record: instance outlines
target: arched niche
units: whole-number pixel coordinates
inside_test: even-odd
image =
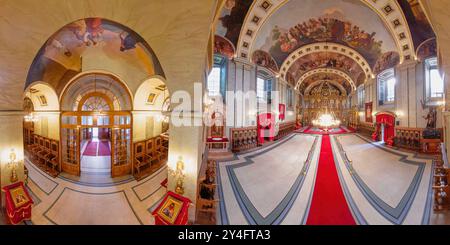
[[[24,97],[28,98],[32,101],[33,105],[34,111],[58,111],[60,107],[58,97],[53,87],[48,84],[44,82],[39,81],[33,83],[25,90]]]
[[[83,104],[91,95],[100,94],[105,97],[111,102],[112,106],[111,110],[116,111],[131,111],[133,108],[133,102],[131,93],[124,81],[123,81],[118,77],[113,74],[104,72],[97,72],[99,71],[91,73],[85,73],[78,76],[69,82],[63,91],[60,98],[61,106],[61,111],[79,111]]]
[[[134,99],[134,111],[163,111],[163,106],[165,101],[171,96],[168,89],[164,78],[159,76],[155,76],[148,79],[143,82],[138,88],[135,94]]]

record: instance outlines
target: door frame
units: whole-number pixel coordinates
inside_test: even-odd
[[[133,174],[134,170],[133,165],[134,164],[132,147],[133,141],[133,119],[131,111],[107,111],[103,112],[85,111],[68,111],[60,113],[60,154],[61,158],[59,168],[61,172],[65,169],[63,161],[62,149],[64,144],[62,140],[63,134],[63,129],[77,129],[77,162],[76,164],[77,166],[75,171],[66,172],[77,176],[81,176],[81,147],[80,143],[81,139],[81,130],[87,128],[109,128],[111,131],[111,177],[117,177],[122,176],[127,174],[114,176],[113,172],[114,170],[114,153],[115,148],[113,135],[115,130],[128,129],[130,130],[130,140],[129,163],[127,163],[128,167],[125,167],[126,171],[124,172],[129,172],[129,174]],[[120,122],[115,122],[115,116],[128,116],[130,119],[128,124],[120,124]],[[98,116],[109,116],[109,123],[106,125],[97,125],[98,121]],[[67,124],[63,123],[63,117],[77,117],[76,124]],[[92,116],[93,118],[92,124],[88,125],[83,125],[82,120],[82,116]]]

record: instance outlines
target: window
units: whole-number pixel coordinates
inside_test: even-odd
[[[258,77],[257,80],[257,86],[256,90],[257,96],[258,101],[266,101],[267,94],[266,93],[266,80],[265,80],[262,78]]]
[[[225,98],[227,83],[227,69],[228,65],[227,61],[228,59],[224,57],[219,55],[215,55],[214,58],[214,64],[213,68],[208,76],[207,80],[206,89],[207,87],[208,96],[212,97],[219,96],[221,95],[223,98],[223,102],[225,102]]]
[[[442,98],[444,93],[444,85],[443,80],[439,72],[437,59],[436,57],[425,60],[425,64],[426,92],[427,101],[429,101],[435,99]]]
[[[393,103],[395,100],[395,87],[396,81],[395,76],[394,69],[390,69],[383,72],[379,75],[378,76],[378,86],[379,104],[381,105]]]
[[[44,95],[40,95],[39,98],[39,99],[41,106],[47,106],[47,101],[45,96]]]
[[[221,74],[221,68],[219,67],[214,67],[208,77],[207,84],[208,95],[212,97],[215,96],[219,96],[220,94]]]
[[[292,89],[288,87],[287,90],[287,101],[288,107],[292,107],[293,105],[293,93]]]
[[[364,108],[365,98],[365,89],[364,85],[363,85],[358,88],[358,104],[359,108]]]

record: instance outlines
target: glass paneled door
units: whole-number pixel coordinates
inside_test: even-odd
[[[61,128],[61,132],[62,160],[62,171],[73,175],[80,176],[80,132],[79,128],[75,126],[71,127],[66,125]]]
[[[100,114],[93,112],[64,112],[61,118],[61,138],[62,160],[62,171],[73,175],[80,176],[81,172],[81,141],[90,137],[89,129],[95,128],[98,130],[111,129],[110,137],[111,141],[111,177],[117,177],[132,174],[132,140],[131,117],[130,112],[104,112]]]
[[[132,169],[131,152],[131,117],[128,115],[115,115],[114,118],[114,123],[115,125],[112,132],[112,177],[116,177],[131,174]]]

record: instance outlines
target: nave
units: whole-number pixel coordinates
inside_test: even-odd
[[[264,149],[237,155],[237,159],[219,164],[220,196],[224,199],[220,204],[220,220],[222,224],[284,224],[297,225],[301,224],[366,225],[432,224],[432,172],[433,162],[432,158],[387,147],[374,142],[361,134],[317,135],[298,133]],[[327,148],[325,143],[331,144],[332,158],[322,163],[321,155]],[[321,164],[332,164],[332,167],[321,166]],[[338,202],[341,197],[344,203]],[[334,178],[339,183],[333,183]]]
[[[449,5],[443,0],[143,0],[81,0],[65,1],[43,0],[2,0],[0,4],[0,33],[9,33],[0,37],[0,98],[0,224],[75,224],[214,225],[218,224],[319,225],[365,225],[450,224],[450,167],[447,153],[450,149],[450,70]]]

